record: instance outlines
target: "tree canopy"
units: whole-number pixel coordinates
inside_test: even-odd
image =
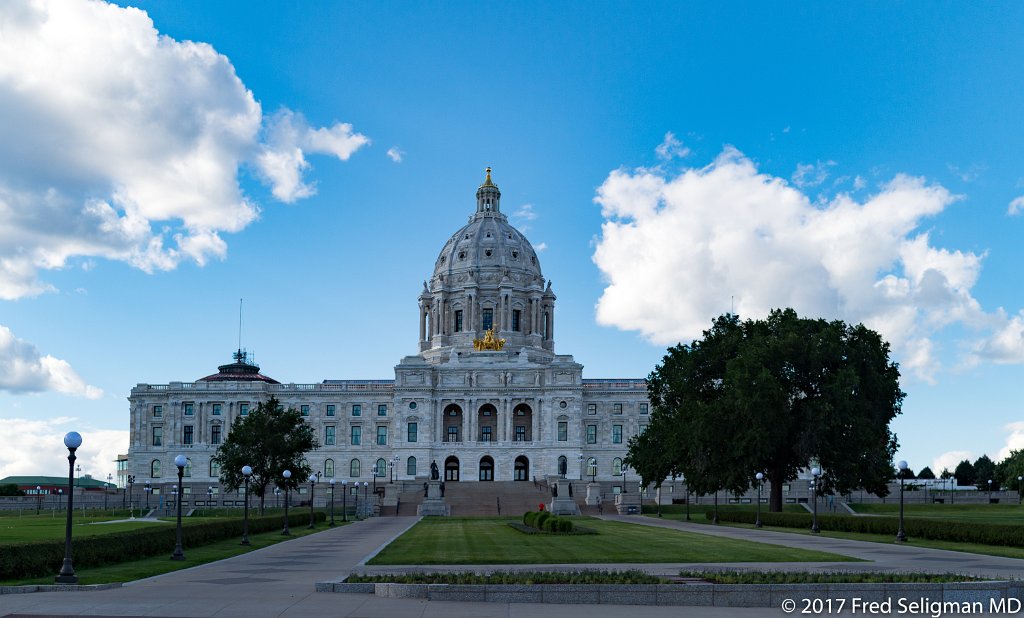
[[[917,479],[929,480],[933,480],[937,478],[929,466],[925,466],[917,475]]]
[[[241,469],[247,464],[253,471],[249,481],[249,491],[260,497],[260,511],[264,508],[266,490],[270,485],[285,488],[284,470],[290,470],[292,475],[286,484],[293,489],[308,479],[312,471],[305,457],[306,452],[320,448],[312,428],[304,422],[300,412],[292,408],[285,410],[276,398],[272,397],[266,402],[261,403],[247,415],[236,417],[227,436],[212,460],[220,465],[221,474],[220,481],[227,492],[243,487],[244,477]]]
[[[986,455],[982,455],[974,462],[973,467],[975,475],[974,484],[979,491],[996,490],[1000,490],[1000,479],[996,473],[996,464]],[[991,480],[991,488],[989,482]]]
[[[956,467],[953,474],[956,480],[958,486],[972,485],[975,483],[977,476],[973,466],[970,461],[965,459],[960,462]]]
[[[997,474],[1002,482],[1003,486],[1008,489],[1021,489],[1021,483],[1017,478],[1024,476],[1024,449],[1010,451],[1012,452],[997,465]]]
[[[672,347],[648,378],[648,388],[653,407],[648,431],[630,439],[626,462],[638,472],[645,483],[659,484],[669,476],[683,476],[693,492],[710,493],[723,489],[738,493],[748,488],[756,472],[763,471],[771,482],[771,508],[781,510],[783,484],[796,478],[799,471],[814,460],[824,468],[822,480],[825,491],[847,493],[858,487],[879,495],[887,495],[897,441],[888,424],[900,411],[904,393],[900,390],[898,366],[889,360],[889,346],[878,334],[861,325],[849,326],[842,322],[800,318],[792,309],[775,310],[764,320],[741,320],[730,313],[716,318],[700,340]]]

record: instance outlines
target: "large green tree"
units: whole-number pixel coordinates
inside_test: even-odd
[[[1018,450],[1014,450],[1003,460],[997,466],[997,474],[1001,480],[1004,487],[1008,489],[1021,489],[1022,482],[1018,481],[1018,477],[1024,477],[1024,448]]]
[[[1000,490],[1000,479],[996,473],[996,465],[987,455],[983,455],[974,462],[973,467],[976,476],[974,484],[979,491]]]
[[[964,459],[955,467],[954,474],[958,486],[974,485],[977,477],[974,467],[969,460]]]
[[[276,486],[284,489],[286,482],[282,475],[284,470],[290,470],[292,475],[287,485],[293,489],[310,477],[312,470],[305,458],[305,454],[320,447],[312,428],[304,422],[300,412],[293,408],[285,409],[276,398],[272,397],[268,401],[261,403],[247,415],[236,417],[226,438],[212,459],[221,466],[220,482],[228,492],[243,486],[244,480],[242,468],[248,464],[253,471],[249,481],[249,491],[259,496],[261,514],[264,509],[267,487]]]
[[[698,341],[672,347],[648,378],[649,395],[653,405],[650,425],[645,433],[630,439],[627,461],[647,483],[659,484],[667,475],[684,476],[690,488],[699,493],[746,490],[756,472],[763,471],[770,481],[771,510],[781,510],[783,484],[796,478],[798,471],[814,459],[824,468],[824,491],[847,493],[858,487],[879,495],[887,494],[897,442],[888,425],[900,411],[904,393],[900,390],[898,367],[889,360],[889,346],[878,334],[861,325],[849,326],[842,322],[799,318],[793,309],[775,310],[766,319],[741,321],[733,314],[720,315]]]

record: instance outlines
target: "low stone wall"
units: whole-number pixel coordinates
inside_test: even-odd
[[[0,586],[0,595],[40,592],[69,591],[86,591],[103,590],[122,587],[122,583],[109,583],[107,584],[77,585],[71,584],[31,585],[9,586]]]
[[[625,585],[474,585],[321,582],[315,585],[318,592],[353,593],[369,594],[389,598],[416,598],[437,601],[580,604],[695,606],[742,607],[774,607],[797,612],[806,609],[820,614],[824,609],[814,603],[831,603],[833,611],[838,611],[837,603],[844,602],[846,610],[851,610],[855,602],[862,604],[875,603],[891,605],[885,612],[900,611],[901,603],[981,603],[984,611],[989,612],[999,602],[1017,603],[1024,592],[1024,581],[986,581],[976,582],[934,584],[916,583],[894,584],[771,584],[761,585],[691,584]]]

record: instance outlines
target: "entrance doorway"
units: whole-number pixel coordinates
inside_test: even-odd
[[[514,462],[514,481],[525,481],[529,480],[529,464],[528,459],[524,456],[518,456]]]
[[[494,481],[494,460],[489,456],[484,456],[479,463],[479,481]]]
[[[454,456],[449,456],[445,461],[444,467],[445,469],[445,474],[444,481],[459,481],[459,472],[460,466],[458,458]]]

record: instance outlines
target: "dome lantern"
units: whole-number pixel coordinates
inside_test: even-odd
[[[499,188],[492,182],[491,175],[491,167],[486,167],[486,177],[484,183],[480,185],[476,193],[477,201],[477,213],[496,213],[500,212],[500,198],[501,194]]]

